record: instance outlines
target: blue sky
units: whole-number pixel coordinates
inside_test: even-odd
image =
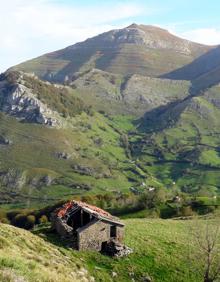
[[[111,29],[124,27],[129,25],[134,22],[137,23],[156,25],[167,29],[172,33],[190,40],[206,44],[220,44],[220,19],[219,15],[220,7],[220,1],[214,0],[174,0],[126,0],[122,1],[110,0],[103,1],[93,0],[80,0],[82,1],[68,0],[0,0],[1,43],[0,44],[0,71],[3,71],[9,67],[23,61],[40,55],[44,53],[56,50],[86,39],[87,38]]]

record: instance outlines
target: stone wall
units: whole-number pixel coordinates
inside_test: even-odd
[[[94,250],[101,251],[103,242],[107,242],[111,239],[110,234],[110,232],[111,224],[101,221],[95,220],[86,226],[79,229],[78,230],[78,249],[81,250]],[[117,234],[115,239],[121,242],[123,241],[124,233],[124,227],[117,226],[116,229],[116,234]]]
[[[124,236],[124,227],[117,226],[117,239],[121,244],[123,242]]]
[[[110,237],[110,225],[101,221],[96,220],[98,221],[93,221],[85,227],[79,229],[78,232],[78,249],[81,250],[94,250],[101,251],[102,247],[102,243],[108,241]]]
[[[54,215],[52,215],[51,218],[52,225],[52,229],[55,229],[56,231],[61,237],[65,238],[69,237],[73,235],[73,228],[65,223],[61,218],[57,217]]]

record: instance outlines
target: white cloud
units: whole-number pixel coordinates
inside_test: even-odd
[[[192,41],[204,44],[211,45],[216,45],[220,44],[220,28],[219,30],[214,28],[202,28],[200,29],[196,29],[187,31],[180,34],[182,37]]]
[[[171,25],[167,25],[167,29],[171,32],[169,33],[175,34],[175,35],[189,40],[195,42],[208,45],[219,45],[220,43],[220,28],[216,28],[210,27],[204,28],[186,29],[183,31],[182,29],[184,28],[179,29],[180,24],[169,24]],[[182,23],[182,26],[186,25],[184,24],[186,23]]]
[[[68,46],[76,42],[84,40],[88,37],[93,36],[110,29],[117,28],[123,26],[113,23],[119,21],[125,21],[133,17],[143,14],[143,9],[140,5],[130,1],[120,1],[115,5],[110,6],[103,1],[99,6],[80,6],[76,4],[66,5],[53,0],[0,0],[1,37],[0,52],[0,71],[4,70],[12,65],[44,53]],[[151,13],[150,8],[147,13]],[[145,9],[144,13],[147,14]]]

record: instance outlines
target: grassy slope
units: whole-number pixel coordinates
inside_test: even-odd
[[[71,87],[75,89],[75,93],[89,105],[90,105],[95,109],[99,111],[103,111],[108,114],[113,115],[123,114],[137,116],[142,116],[145,112],[177,100],[183,99],[189,94],[190,82],[184,81],[174,81],[166,79],[153,78],[139,75],[124,76],[102,71],[95,69],[81,74],[71,83]]]
[[[2,145],[0,156],[2,162],[0,167],[2,172],[10,170],[10,179],[16,179],[17,173],[22,184],[21,189],[12,182],[6,188],[2,184],[1,193],[6,199],[14,199],[14,193],[20,193],[15,202],[22,202],[24,206],[45,201],[44,205],[51,201],[87,192],[85,190],[76,188],[80,184],[87,184],[93,189],[87,193],[115,191],[127,191],[132,186],[140,185],[144,180],[148,185],[173,187],[173,181],[176,187],[181,187],[189,191],[196,190],[200,186],[206,190],[214,191],[218,188],[220,159],[218,149],[219,145],[219,138],[218,131],[220,118],[218,109],[204,97],[195,97],[194,102],[194,107],[189,106],[181,108],[181,102],[174,110],[165,112],[159,120],[148,125],[159,130],[156,134],[136,133],[129,136],[130,143],[137,146],[133,151],[133,159],[135,163],[130,162],[121,141],[122,134],[128,134],[135,131],[134,117],[126,115],[109,116],[96,113],[89,115],[85,113],[76,116],[71,119],[71,127],[62,129],[49,128],[39,125],[19,122],[15,119],[1,114],[0,134],[12,140],[12,145]],[[92,169],[91,175],[82,175],[72,169],[75,164]],[[169,120],[169,115],[177,121],[161,130],[160,128],[161,122]],[[71,157],[66,160],[56,158],[56,152],[65,152]],[[51,185],[47,186],[41,181],[48,176],[52,179],[59,179]],[[150,144],[143,145],[140,140],[151,140]],[[218,97],[218,92],[215,88],[215,96]],[[182,112],[178,117],[174,116],[178,113]],[[26,195],[24,199],[21,195]]]
[[[192,221],[162,220],[135,219],[129,219],[124,221],[126,225],[126,234],[125,243],[134,250],[134,253],[122,259],[113,259],[95,252],[79,252],[66,248],[60,241],[57,236],[40,231],[35,231],[46,240],[58,245],[57,247],[51,245],[25,231],[10,226],[2,225],[0,227],[0,242],[0,273],[7,267],[13,269],[19,275],[24,276],[32,281],[39,275],[58,275],[62,275],[63,271],[68,271],[67,276],[69,272],[69,268],[75,269],[76,264],[83,265],[96,280],[105,282],[112,281],[122,282],[129,281],[133,278],[137,281],[142,281],[143,277],[150,276],[156,281],[166,282],[194,281],[192,282],[201,281],[197,271],[198,261],[189,260],[189,255],[192,258],[195,251],[195,245],[191,239],[190,228],[196,223]],[[54,260],[59,262],[58,268],[54,268]],[[205,226],[206,222],[200,219],[200,224]],[[112,272],[116,272],[117,276],[112,279]],[[17,255],[16,260],[12,257],[15,251]],[[212,225],[216,226],[217,222],[212,221]],[[28,265],[31,265],[31,269],[27,270]],[[40,274],[38,267],[42,266]],[[44,279],[43,281],[58,281]],[[33,273],[37,274],[34,278]],[[10,241],[10,248],[8,244]]]
[[[134,155],[139,156],[142,165],[150,162],[151,166],[145,167],[145,169],[159,179],[169,187],[173,186],[173,181],[178,187],[183,187],[187,191],[197,190],[202,187],[209,191],[215,191],[219,186],[220,155],[219,154],[220,139],[219,138],[220,114],[218,106],[219,93],[219,88],[215,88],[210,90],[202,96],[192,98],[173,106],[168,107],[162,114],[158,114],[149,123],[146,119],[144,123],[145,127],[144,131],[149,132],[153,129],[158,131],[146,134],[141,140],[150,140],[150,144],[140,145],[139,150],[135,151]],[[212,101],[216,99],[215,103]]]
[[[61,281],[65,282],[78,281],[90,281],[90,277],[87,273],[80,260],[71,256],[67,257],[57,246],[51,244],[35,235],[31,234],[30,232],[7,225],[0,224],[0,281],[4,282],[15,281],[22,281],[35,282],[39,281],[44,282],[56,282]]]
[[[116,116],[113,118],[109,118],[97,113],[91,116],[83,113],[72,119],[72,128],[61,129],[49,128],[41,125],[19,122],[14,118],[1,114],[0,133],[12,141],[12,145],[1,145],[2,149],[0,152],[1,166],[1,200],[4,201],[14,202],[13,207],[36,205],[42,204],[47,205],[50,201],[71,197],[76,194],[105,192],[116,191],[127,191],[131,186],[142,181],[142,177],[141,173],[135,165],[130,162],[122,145],[121,140],[121,135],[134,128],[132,124],[132,117],[128,116]],[[74,169],[75,164],[83,167],[91,169],[91,175],[81,174]],[[67,153],[70,157],[67,159],[59,159],[56,155],[57,151]],[[48,176],[51,180],[55,179],[51,185],[46,185],[44,181]],[[87,191],[77,186],[87,184],[92,189]]]

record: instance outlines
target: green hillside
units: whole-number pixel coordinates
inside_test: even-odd
[[[4,224],[0,224],[0,281],[4,282],[15,281],[20,281],[35,282],[39,281],[46,282],[56,282],[61,281],[65,282],[76,281],[93,281],[80,259],[72,256],[68,256],[58,247],[35,235],[27,231]]]
[[[1,108],[0,139],[1,146],[0,159],[1,204],[11,204],[15,207],[24,206],[43,205],[76,195],[104,193],[127,192],[132,188],[142,191],[143,182],[146,188],[150,186],[198,194],[202,196],[212,196],[219,192],[219,171],[220,167],[219,150],[219,87],[215,86],[200,96],[191,97],[189,93],[190,83],[186,81],[174,81],[167,79],[150,78],[137,75],[129,76],[126,80],[113,74],[97,70],[93,70],[78,77],[70,87],[59,85],[53,85],[26,74],[9,72],[2,76],[0,87]],[[16,98],[19,92],[20,98]]]
[[[160,28],[133,24],[127,28],[110,31],[58,51],[47,54],[12,68],[26,72],[8,71],[0,76],[0,191],[1,195],[0,204],[12,207],[29,207],[48,204],[77,195],[107,193],[134,192],[141,193],[150,187],[163,188],[172,193],[184,192],[199,196],[213,197],[219,194],[220,168],[219,120],[220,116],[220,90],[218,84],[219,48],[202,45],[179,38]]]
[[[219,85],[206,91],[204,95],[188,98],[179,103],[174,104],[169,106],[160,112],[160,110],[156,111],[153,115],[146,114],[141,126],[140,130],[144,132],[144,136],[141,141],[137,141],[138,146],[133,153],[139,157],[141,162],[149,163],[149,158],[151,159],[150,166],[148,164],[147,170],[152,172],[155,176],[164,179],[161,181],[173,186],[180,186],[184,192],[203,190],[208,194],[216,191],[219,187],[219,171],[220,167],[219,148],[220,144],[219,133],[220,119],[219,104],[218,104],[220,92]]]
[[[129,247],[133,248],[134,253],[124,258],[111,258],[95,252],[81,252],[75,251],[65,246],[56,235],[48,233],[47,229],[38,229],[34,233],[39,235],[33,235],[29,232],[11,226],[0,224],[0,273],[1,281],[14,281],[12,277],[19,277],[29,281],[80,281],[80,274],[83,281],[93,281],[85,278],[85,276],[94,276],[95,281],[117,281],[122,282],[134,280],[137,281],[142,281],[148,277],[158,282],[201,281],[200,271],[203,264],[197,257],[198,251],[195,239],[192,235],[192,226],[196,226],[202,230],[206,228],[206,220],[192,221],[162,220],[136,219],[129,219],[124,221],[126,225],[126,233],[125,242]],[[209,223],[209,228],[216,228],[218,222],[212,219]],[[89,271],[87,275],[85,269]],[[79,280],[74,279],[76,276]]]
[[[135,179],[137,174],[135,166],[128,161],[125,148],[122,139],[124,135],[114,128],[111,121],[96,112],[92,117],[84,113],[74,119],[74,129],[64,129],[48,128],[41,125],[26,123],[20,123],[14,118],[1,114],[1,122],[0,129],[1,135],[6,136],[13,143],[9,145],[2,145],[2,149],[0,153],[1,163],[1,203],[19,200],[26,203],[29,201],[55,200],[67,197],[75,194],[79,194],[87,192],[103,192],[124,190],[128,190],[130,185],[127,177],[133,177]],[[125,169],[131,172],[126,174]]]

